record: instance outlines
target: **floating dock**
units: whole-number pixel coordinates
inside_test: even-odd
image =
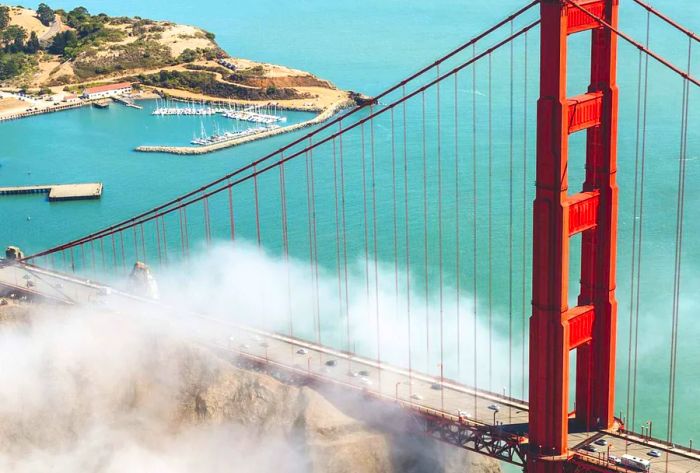
[[[55,201],[93,199],[97,199],[101,197],[103,187],[103,183],[83,183],[79,184],[63,184],[41,185],[24,186],[0,187],[0,195],[13,195],[43,193],[48,193],[48,201]]]
[[[139,110],[143,108],[142,106],[136,104],[132,98],[131,97],[121,96],[115,96],[111,98],[113,99],[112,100],[118,103],[120,103],[128,107],[134,108]]]

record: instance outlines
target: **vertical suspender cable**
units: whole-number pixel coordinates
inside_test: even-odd
[[[492,374],[493,376],[493,326],[492,271],[492,183],[493,156],[492,149],[492,54],[488,54],[488,59],[488,205],[487,203],[488,211],[488,325],[489,329],[488,344],[488,388],[493,391]]]
[[[374,120],[370,118],[370,131],[371,141],[370,146],[371,158],[372,214],[373,236],[374,271],[375,293],[375,321],[377,336],[377,364],[381,364],[381,333],[379,313],[379,300],[378,263],[379,256],[377,249],[377,230],[376,207],[376,181],[375,158],[375,143]],[[378,389],[381,393],[381,369],[379,369],[377,374],[378,378]],[[373,106],[370,104],[370,113],[373,113]]]
[[[640,170],[640,190],[639,213],[639,238],[637,248],[637,263],[635,313],[635,325],[633,363],[633,377],[632,398],[631,425],[635,425],[636,411],[637,376],[638,356],[639,311],[640,299],[640,291],[642,268],[641,264],[642,260],[643,236],[644,208],[645,175],[646,153],[646,139],[647,135],[646,128],[647,123],[648,95],[648,78],[649,56],[645,55],[645,62],[643,101],[642,126],[642,142]],[[647,11],[646,34],[646,45],[649,46],[650,34],[650,15]]]
[[[134,247],[135,252],[134,253],[134,258],[135,262],[139,261],[138,240],[136,229],[136,226],[132,226],[132,231]]]
[[[318,256],[317,227],[315,188],[315,175],[314,168],[313,149],[309,149],[311,188],[311,204],[313,236],[313,252],[314,272],[315,310],[317,321],[317,342],[321,345],[321,325],[320,302],[319,279]],[[311,138],[309,138],[309,145],[311,148]]]
[[[523,158],[522,211],[523,230],[521,256],[522,262],[521,285],[522,289],[521,300],[522,315],[521,320],[521,395],[523,399],[527,399],[525,383],[526,375],[526,351],[527,303],[527,273],[527,226],[527,169],[528,147],[528,50],[527,31],[524,35],[524,66],[523,115]]]
[[[442,165],[441,146],[440,87],[439,80],[436,85],[436,102],[437,124],[437,172],[438,194],[438,251],[439,259],[439,301],[440,323],[440,366],[441,384],[444,383],[444,335],[443,278],[443,244],[442,240],[443,236],[442,215]],[[441,389],[441,407],[444,411],[444,389]],[[440,75],[440,68],[438,64],[436,69],[438,79]]]
[[[163,235],[163,250],[165,263],[168,264],[168,246],[167,233],[165,221],[165,216],[161,216],[161,223]]]
[[[259,206],[258,185],[256,167],[257,166],[253,166],[253,174],[254,192],[255,206],[256,224],[256,228],[257,240],[258,246],[261,246],[261,232],[260,217]]]
[[[394,266],[395,299],[394,302],[394,313],[395,323],[398,323],[399,317],[399,282],[398,259],[398,239],[397,216],[397,180],[396,157],[395,123],[394,109],[392,108],[390,113],[391,117],[391,145],[392,167],[392,179],[393,227]]]
[[[454,75],[454,152],[455,166],[454,170],[455,174],[455,253],[456,275],[456,320],[457,336],[456,340],[458,381],[461,380],[461,346],[460,342],[461,336],[461,316],[460,303],[461,299],[460,278],[460,261],[461,257],[460,230],[460,181],[459,150],[459,108],[458,93],[459,89],[458,84],[458,71]]]
[[[369,235],[367,213],[366,166],[365,137],[365,129],[364,122],[361,126],[361,148],[362,178],[363,200],[364,236],[365,267],[366,299],[367,321],[368,327],[371,323],[371,318],[369,309],[371,300],[370,295],[369,264]]]
[[[429,289],[428,266],[428,217],[427,178],[427,156],[426,133],[426,115],[425,92],[421,90],[422,110],[422,148],[423,170],[423,213],[424,235],[424,286],[425,308],[426,342],[426,373],[430,373],[430,336],[429,313]]]
[[[119,232],[121,250],[122,258],[122,265],[123,269],[127,269],[124,240],[123,231]],[[71,255],[72,253],[73,249],[71,247]]]
[[[478,351],[477,347],[478,337],[478,286],[477,282],[478,274],[477,270],[478,266],[477,262],[478,254],[477,231],[478,208],[477,189],[477,131],[476,122],[477,118],[476,105],[477,96],[476,83],[476,62],[472,66],[472,154],[473,168],[472,166],[473,189],[473,229],[472,233],[473,245],[473,348],[473,379],[475,392],[474,399],[474,415],[477,415],[477,400],[476,391],[478,388]],[[473,49],[473,56],[476,57],[476,48],[474,44]]]
[[[338,185],[338,169],[337,146],[336,141],[334,138],[332,143],[333,163],[333,176],[334,196],[335,218],[335,227],[336,261],[338,296],[339,321],[343,319],[343,307],[342,284],[341,270],[340,251],[341,244],[340,237],[340,221],[339,208]]]
[[[235,240],[235,224],[234,211],[233,194],[233,190],[232,186],[229,180],[229,184],[227,190],[228,194],[229,214],[230,232],[231,240]]]
[[[187,212],[187,208],[186,206],[182,208],[183,220],[184,231],[185,243],[185,256],[187,257],[189,254],[189,234],[188,227]]]
[[[116,235],[112,234],[112,246],[113,266],[115,266],[111,269],[116,270],[117,266],[118,266],[117,261],[118,261],[116,245]],[[64,255],[64,267],[65,265],[65,253],[63,253]]]
[[[140,224],[141,243],[143,256],[144,262],[147,262],[147,258],[145,240],[143,224]]]
[[[157,242],[158,260],[160,265],[162,265],[162,256],[161,247],[160,226],[160,219],[156,219],[155,222],[156,236]]]
[[[640,49],[638,60],[637,106],[635,160],[633,209],[632,222],[631,257],[630,280],[629,326],[627,375],[626,416],[630,420],[630,409],[632,378],[632,352],[635,321],[634,315],[635,285],[636,256],[638,240],[638,224],[639,172],[640,150],[641,115],[642,79],[642,52]]]
[[[184,230],[183,217],[183,213],[182,209],[179,209],[178,213],[178,217],[180,233],[181,250],[183,259],[184,259],[185,253],[185,245]]]
[[[677,202],[676,242],[673,295],[672,336],[669,382],[669,399],[667,427],[668,426],[667,440],[673,443],[673,433],[675,413],[675,395],[677,364],[679,318],[680,308],[680,295],[682,263],[683,231],[684,217],[687,139],[690,85],[687,80],[683,78],[683,98],[682,102],[679,165],[678,191]],[[687,70],[690,72],[692,52],[692,38],[689,38]]]
[[[204,197],[202,201],[203,205],[204,213],[205,237],[207,245],[211,242],[211,236],[210,217],[208,201],[208,198]]]
[[[101,256],[102,270],[105,271],[106,269],[106,265],[104,247],[104,237],[103,237],[99,239],[100,243],[100,252]],[[51,259],[52,263],[52,269],[55,268],[55,264],[53,254],[52,255]]]
[[[509,153],[509,259],[508,286],[509,302],[508,337],[509,341],[508,346],[508,395],[512,397],[512,356],[513,334],[513,194],[514,142],[513,144],[514,132],[514,47],[512,40],[510,43],[510,106]],[[511,19],[511,36],[514,31],[513,21]],[[512,411],[509,408],[509,416]]]
[[[91,263],[93,276],[96,278],[97,276],[96,272],[95,255],[95,240],[91,240]]]
[[[289,259],[288,221],[286,194],[286,186],[285,165],[283,162],[279,167],[280,188],[281,206],[282,228],[283,250],[287,276],[287,304],[289,333],[290,337],[294,337],[294,329],[291,294],[291,269]],[[283,158],[283,153],[280,157]],[[229,193],[231,189],[229,186]]]
[[[317,341],[318,339],[316,320],[315,305],[314,301],[315,297],[314,271],[313,258],[314,260],[312,229],[312,210],[311,197],[309,156],[307,151],[305,154],[305,166],[306,186],[307,220],[308,249],[309,251],[309,269],[311,280],[311,297],[310,301],[312,308],[314,337]]]
[[[343,254],[344,282],[345,308],[347,347],[347,351],[353,353],[356,351],[352,348],[351,331],[351,326],[349,306],[348,272],[347,249],[346,214],[345,189],[344,163],[343,156],[343,147],[342,134],[339,134],[339,141],[340,175],[342,222],[343,244]],[[342,122],[339,122],[339,129],[342,133]]]
[[[405,242],[406,274],[407,321],[408,353],[409,383],[409,395],[412,395],[412,333],[411,310],[410,264],[410,247],[409,202],[408,169],[407,136],[406,102],[402,102],[403,126],[403,147],[404,169],[404,198]],[[402,86],[402,94],[405,98],[405,86]]]

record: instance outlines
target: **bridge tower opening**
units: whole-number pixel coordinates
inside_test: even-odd
[[[528,470],[532,473],[562,471],[568,453],[567,438],[570,429],[593,430],[613,427],[616,329],[615,270],[618,199],[616,176],[618,92],[616,82],[616,34],[601,26],[596,20],[565,0],[541,0],[541,19],[540,97],[538,101],[536,191],[533,232],[533,310],[530,322],[530,405]],[[574,97],[567,97],[567,44],[569,35],[585,33],[591,34],[591,68],[589,89]],[[568,174],[568,142],[570,133],[586,132],[586,176],[580,191],[569,191]],[[568,307],[569,239],[580,232],[582,237],[580,290],[576,307]],[[617,28],[619,0],[575,0],[578,6]],[[571,350],[576,350],[575,399],[575,413],[568,412],[569,358]]]

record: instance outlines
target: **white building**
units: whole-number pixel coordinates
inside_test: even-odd
[[[80,101],[80,99],[77,95],[73,94],[65,94],[62,101],[66,103],[76,103]]]
[[[89,100],[111,97],[131,93],[132,91],[132,87],[131,83],[122,83],[98,86],[84,89],[82,97]]]

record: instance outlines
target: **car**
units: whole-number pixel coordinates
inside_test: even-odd
[[[423,400],[423,398],[420,394],[414,393],[409,397],[414,400]]]
[[[304,348],[300,348],[295,352],[300,355],[304,355],[308,354],[308,351]]]
[[[458,417],[469,418],[471,418],[471,413],[462,410],[458,410]]]
[[[498,404],[490,404],[488,407],[489,410],[496,411],[496,412],[500,411],[500,408]]]
[[[431,389],[436,390],[442,390],[442,385],[439,383],[434,383],[432,384],[431,385]]]
[[[587,444],[582,447],[583,450],[590,452],[597,452],[597,450],[595,446],[590,444]]]
[[[661,457],[661,452],[660,452],[657,450],[653,449],[648,452],[648,455],[652,457],[657,458]]]
[[[370,376],[370,372],[367,370],[361,370],[357,372],[360,376],[368,377]]]
[[[622,459],[614,455],[609,455],[608,458],[609,462],[611,462],[616,464],[620,464]]]
[[[597,445],[601,446],[605,446],[609,443],[608,442],[607,440],[603,438],[600,438],[596,440],[593,442]]]
[[[337,360],[327,360],[325,363],[326,366],[333,367],[337,365]]]
[[[361,377],[360,380],[361,383],[369,386],[373,384],[372,382],[369,378],[365,377]]]

